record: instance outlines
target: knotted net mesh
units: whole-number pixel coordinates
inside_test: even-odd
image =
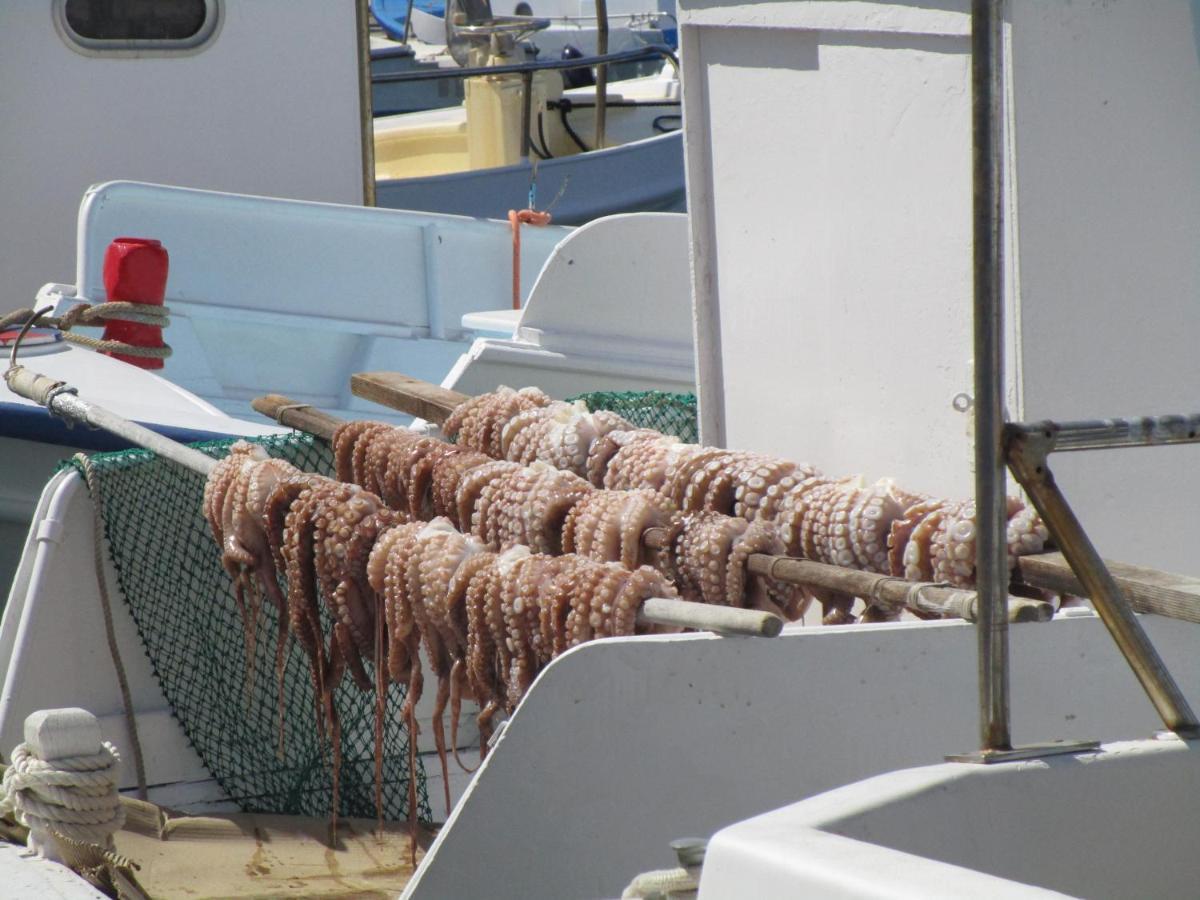
[[[572,401],[582,400],[591,412],[606,410],[617,413],[638,427],[649,428],[674,436],[687,443],[698,442],[698,431],[696,397],[692,394],[680,394],[657,391],[627,392],[602,391],[585,393],[568,399]]]
[[[319,735],[308,659],[295,641],[289,644],[283,683],[283,741],[279,739],[279,700],[274,658],[279,619],[271,602],[261,604],[249,671],[243,626],[219,552],[201,512],[205,478],[141,449],[90,456],[108,544],[120,587],[166,699],[205,766],[233,801],[247,812],[329,816],[332,793],[332,763],[329,743]],[[374,817],[374,699],[346,678],[333,695],[343,731],[339,816]],[[384,724],[383,812],[388,820],[408,818],[409,735],[399,715],[406,689],[394,684],[390,687]],[[301,433],[255,440],[271,454],[310,472],[332,474],[332,458],[328,445]],[[423,769],[418,758],[418,817],[431,819]],[[192,445],[213,458],[225,457],[233,440]],[[332,623],[322,610],[326,632]]]

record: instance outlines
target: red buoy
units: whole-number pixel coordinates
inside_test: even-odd
[[[159,306],[163,305],[168,271],[168,253],[158,240],[130,237],[121,237],[114,240],[107,249],[104,262],[103,277],[108,300]],[[164,347],[161,328],[157,326],[123,321],[109,321],[106,325],[102,338],[122,341],[135,347]],[[111,352],[112,357],[145,369],[161,369],[165,363],[162,359],[132,356]]]

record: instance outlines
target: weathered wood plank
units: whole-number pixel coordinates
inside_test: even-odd
[[[298,404],[286,396],[275,394],[269,394],[255,399],[250,403],[253,409],[285,426],[306,432],[327,440],[331,439],[333,432],[344,421],[306,404]]]
[[[1186,621],[1200,623],[1200,579],[1129,564],[1105,560],[1106,565],[1132,608],[1138,612],[1157,614]],[[1021,557],[1018,561],[1018,575],[1025,584],[1039,588],[1082,596],[1087,595],[1060,552]]]
[[[396,372],[368,372],[352,374],[351,389],[354,395],[415,416],[440,425],[458,405],[467,400],[469,396]]]

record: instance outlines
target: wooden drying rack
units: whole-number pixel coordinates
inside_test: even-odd
[[[894,609],[908,607],[916,612],[974,620],[977,601],[975,591],[907,581],[903,579],[796,558],[753,553],[747,564],[750,572],[782,581],[842,592]],[[439,425],[469,396],[400,373],[374,372],[353,374],[350,386],[354,395]],[[1200,622],[1200,581],[1114,565],[1114,570],[1122,584],[1138,611],[1155,612]],[[273,393],[253,400],[255,410],[282,424],[328,440],[342,421],[313,407]],[[1029,586],[1076,594],[1083,592],[1058,553],[1021,558],[1017,582]],[[1012,596],[1008,600],[1008,617],[1011,622],[1045,621],[1053,616],[1053,606],[1045,601]],[[645,548],[654,551],[665,549],[666,535],[662,529],[650,528],[642,535]]]

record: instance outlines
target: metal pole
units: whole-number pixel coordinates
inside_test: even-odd
[[[358,54],[358,73],[361,155],[362,165],[363,206],[370,207],[376,206],[374,139],[371,72],[370,67],[369,8],[368,0],[360,0],[356,5],[356,23]]]
[[[594,149],[599,150],[604,147],[606,138],[606,115],[608,70],[606,64],[599,64],[596,70],[596,83],[595,132]],[[597,55],[604,56],[608,51],[609,27],[606,0],[596,0],[597,32]]]
[[[978,647],[982,749],[987,750],[1011,750],[1008,663],[1006,508],[1005,499],[1006,473],[1002,444],[1004,413],[1002,234],[1002,0],[972,0],[971,77],[972,82],[974,285],[975,477],[977,524]]]
[[[1011,423],[1005,427],[1010,436],[1030,440],[1037,440],[1045,443],[1044,453],[1184,444],[1200,442],[1200,414],[1186,415],[1166,415],[1153,417],[1117,418],[1071,422],[1055,422]]]
[[[528,161],[530,152],[531,140],[530,130],[532,126],[531,117],[532,91],[532,71],[524,71],[522,75],[522,108],[521,127],[520,156],[523,161]]]
[[[70,421],[105,430],[173,461],[197,473],[207,475],[218,462],[199,451],[165,437],[137,423],[125,419],[105,409],[80,398],[65,384],[15,365],[5,373],[4,379],[10,390],[19,395],[47,407],[52,413]]]

